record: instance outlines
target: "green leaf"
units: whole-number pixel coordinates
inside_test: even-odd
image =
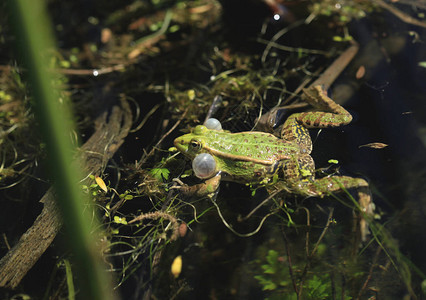
[[[267,267],[265,268],[264,269],[264,273],[267,274],[275,274],[276,272],[275,268],[273,266],[265,265],[261,267]]]
[[[263,290],[271,290],[271,291],[276,289],[277,287],[277,285],[275,283],[271,282],[269,282],[269,283],[263,286]]]
[[[260,285],[261,285],[263,290],[266,290],[273,286],[273,284],[270,280],[265,278],[261,275],[257,275],[253,277],[258,280]]]
[[[278,260],[278,252],[274,250],[273,251],[272,249],[268,251],[267,260],[268,263],[272,265],[275,265]]]
[[[170,171],[166,168],[155,168],[150,171],[150,172],[152,176],[159,181],[168,180]]]
[[[315,275],[314,275],[312,279],[311,279],[307,282],[307,286],[308,294],[315,299],[328,299],[329,295],[327,291],[328,287],[329,289],[328,281],[323,282],[322,279],[327,280],[327,278],[321,278]]]
[[[284,281],[280,281],[279,284],[281,286],[285,287],[289,285],[291,283],[288,281],[282,280]]]
[[[257,275],[253,277],[258,280],[260,285],[262,286],[262,290],[273,290],[277,288],[277,285],[270,280],[265,278],[264,277],[260,275]]]
[[[127,222],[125,218],[122,218],[118,216],[114,216],[114,223],[127,225]]]

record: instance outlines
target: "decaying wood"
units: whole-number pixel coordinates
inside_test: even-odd
[[[16,288],[22,279],[38,260],[52,242],[62,225],[62,221],[55,200],[54,190],[50,188],[40,201],[44,204],[44,208],[31,227],[23,234],[18,242],[0,261],[0,287]],[[99,175],[104,168],[109,160],[119,148],[128,134],[131,127],[132,119],[130,108],[127,102],[122,99],[121,104],[113,107],[110,113],[104,112],[95,122],[95,132],[81,148],[79,159],[81,163],[85,166],[85,173]]]

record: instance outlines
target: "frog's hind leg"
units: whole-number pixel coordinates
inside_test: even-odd
[[[318,197],[322,198],[330,195],[336,192],[340,192],[352,189],[356,189],[358,194],[358,207],[360,212],[359,217],[359,228],[362,241],[365,241],[368,234],[368,221],[373,217],[374,205],[371,199],[370,190],[367,181],[361,178],[355,178],[347,176],[331,176],[313,180],[313,177],[302,179],[299,181],[287,181],[290,185],[290,191],[303,196],[312,197]]]
[[[320,86],[316,86],[304,89],[302,99],[320,111],[314,111],[295,113],[288,117],[282,128],[281,135],[285,140],[296,142],[298,144],[302,154],[309,154],[312,150],[312,142],[309,133],[308,128],[317,128],[336,127],[348,124],[352,121],[352,117],[350,113],[343,108],[343,107],[336,103],[323,92]]]
[[[298,117],[298,121],[302,124],[309,128],[319,128],[336,127],[348,124],[352,121],[352,117],[350,113],[341,106],[333,101],[331,98],[329,98],[319,85],[303,89],[302,101],[303,100],[319,110],[318,112],[309,112],[301,113]]]
[[[351,189],[356,189],[358,198],[358,207],[361,213],[359,222],[361,237],[364,242],[369,232],[368,227],[367,220],[372,218],[374,209],[374,205],[371,199],[371,197],[368,183],[364,179],[345,176],[331,176],[330,177],[320,178],[310,182],[302,181],[295,187],[298,194],[309,196],[323,197],[331,194],[335,192],[340,192]]]
[[[320,111],[315,111],[296,113],[289,117],[284,124],[282,131],[282,136],[287,140],[295,141],[300,145],[302,149],[306,149],[310,153],[312,146],[307,128],[319,128],[336,127],[348,124],[352,121],[352,117],[350,113],[326,95],[319,85],[303,90],[302,99]]]
[[[301,115],[306,113],[295,113],[288,117],[283,126],[281,133],[282,138],[288,141],[296,142],[298,145],[302,154],[310,154],[312,150],[312,143],[310,135],[308,130],[300,120]]]

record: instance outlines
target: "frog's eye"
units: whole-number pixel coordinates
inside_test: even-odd
[[[207,153],[203,153],[198,155],[194,158],[192,162],[192,166],[194,173],[198,178],[203,179],[211,177],[216,174],[216,162],[212,155],[211,155]]]
[[[193,151],[199,151],[201,148],[201,143],[199,141],[195,140],[191,140],[189,144],[189,148]]]

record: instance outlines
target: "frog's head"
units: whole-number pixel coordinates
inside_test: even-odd
[[[184,155],[191,159],[195,158],[196,155],[201,153],[203,148],[204,142],[206,135],[209,131],[206,127],[202,125],[197,125],[191,133],[183,135],[175,139],[174,142],[175,147]]]
[[[192,133],[183,135],[179,137],[174,140],[174,144],[177,149],[187,157],[192,160],[192,165],[194,173],[196,176],[202,179],[209,178],[213,176],[219,172],[219,168],[215,158],[206,150],[205,146],[207,142],[209,133],[211,130],[206,127],[202,125],[197,125],[194,129]]]

